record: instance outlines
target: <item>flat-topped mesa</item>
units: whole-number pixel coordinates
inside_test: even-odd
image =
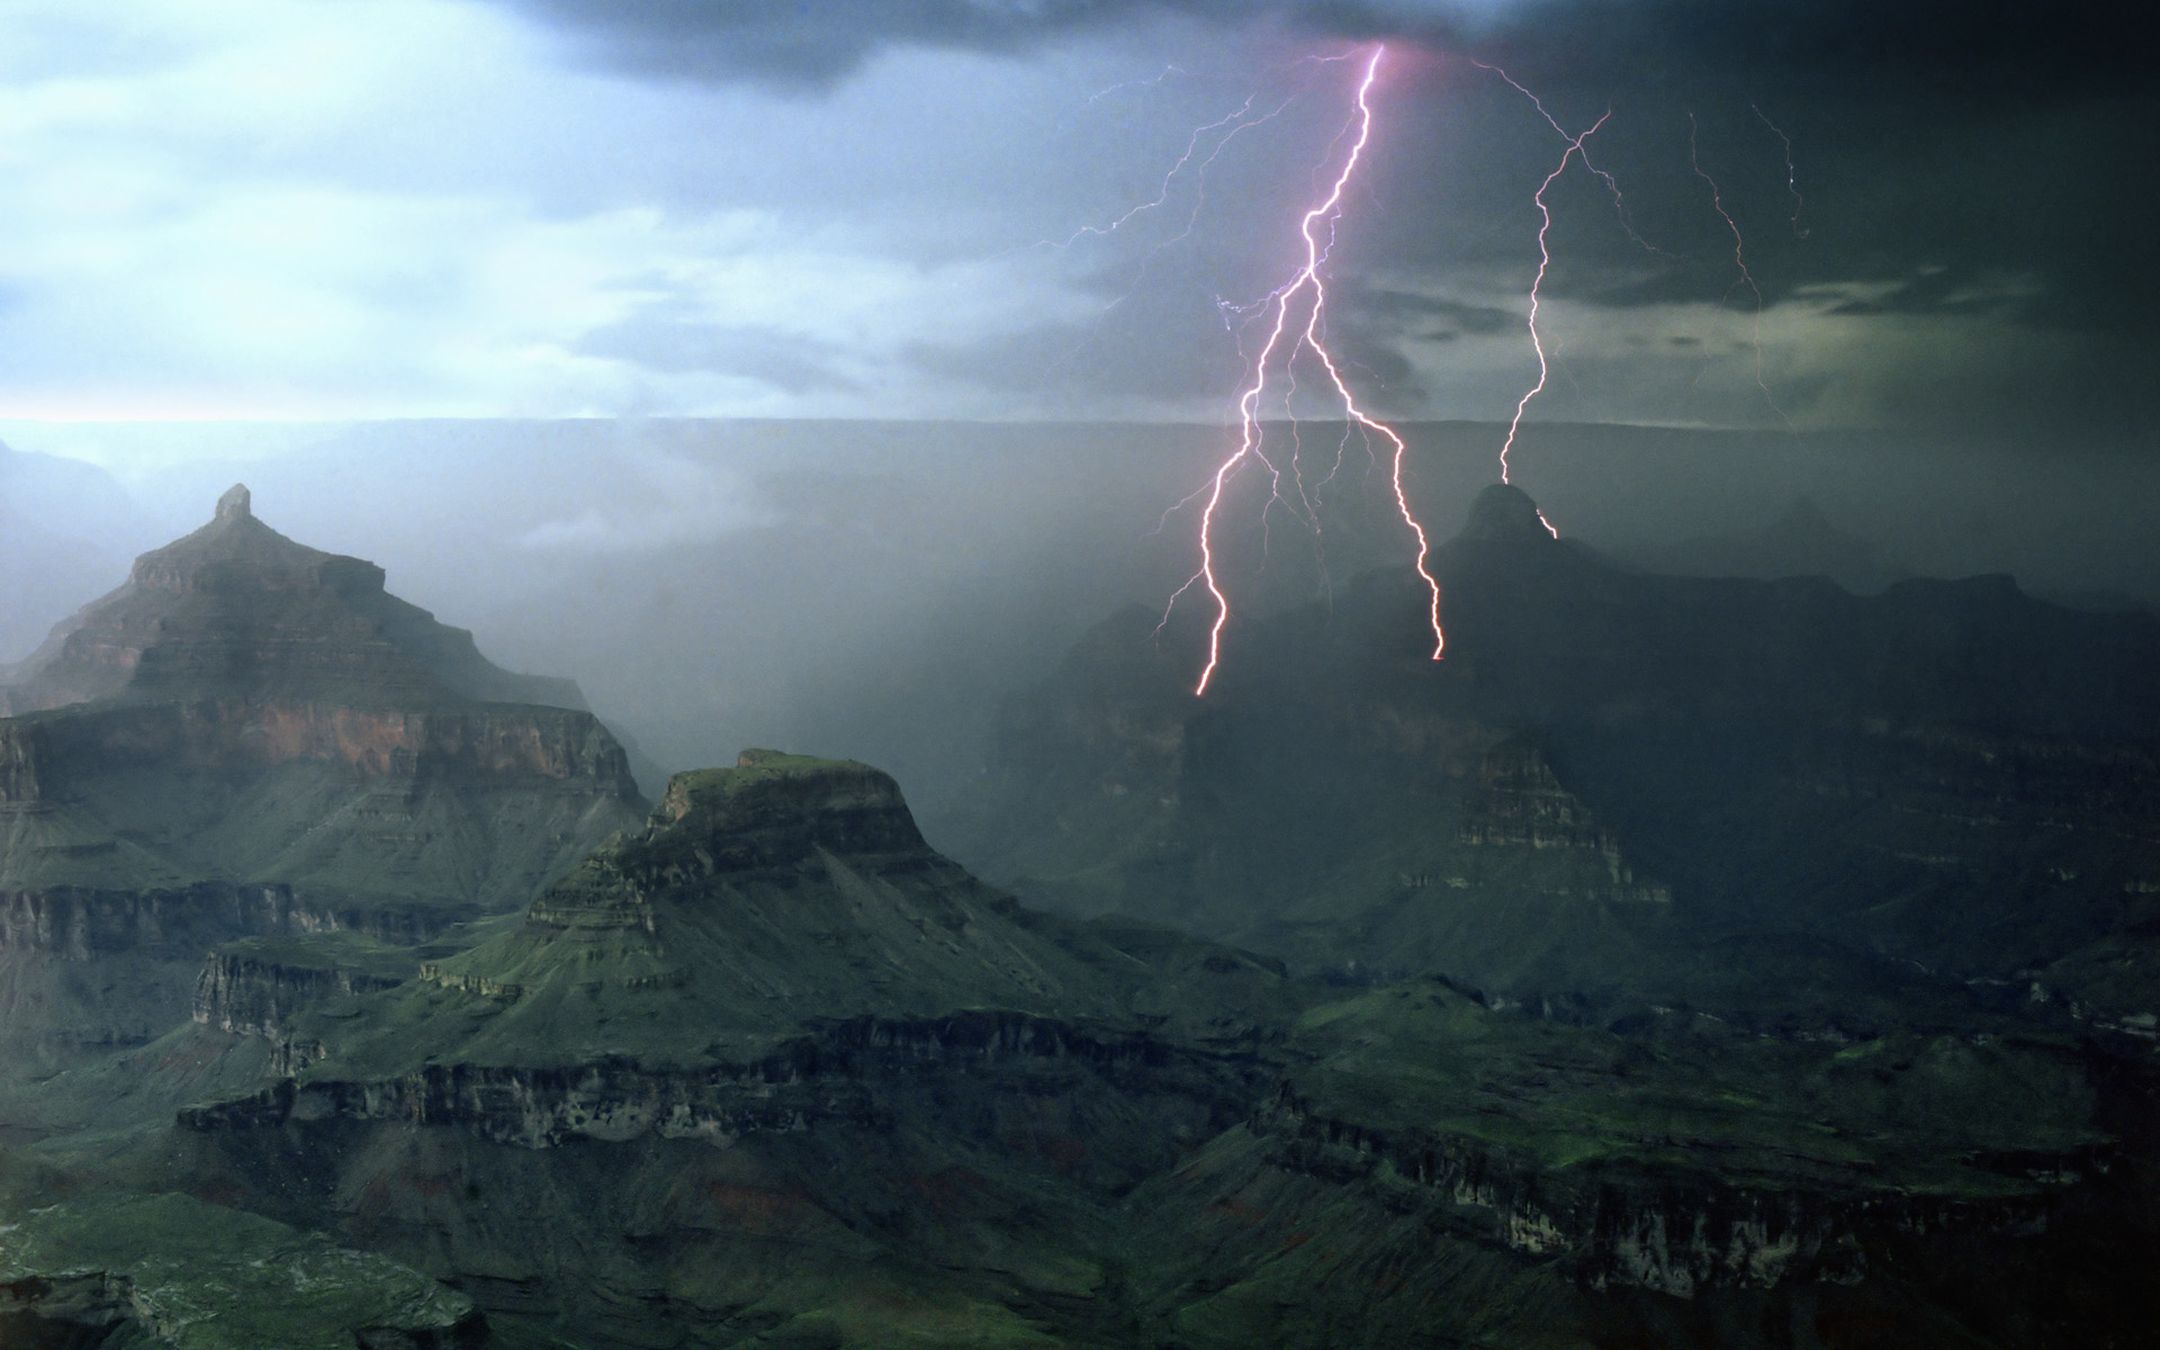
[[[921,835],[898,785],[888,774],[864,764],[754,749],[743,751],[734,767],[683,772],[674,775],[641,836],[621,836],[575,868],[531,906],[530,921],[546,928],[650,928],[652,900],[708,878],[781,877],[828,855],[871,873],[913,872],[938,860]]]
[[[718,862],[752,866],[781,865],[807,858],[819,849],[842,855],[914,853],[928,849],[896,782],[887,773],[858,762],[792,755],[770,750],[743,750],[734,767],[675,774],[657,807],[649,842],[686,837],[713,851]]]
[[[213,519],[199,530],[136,559],[126,584],[66,620],[13,674],[6,704],[15,714],[110,698],[138,701],[271,700],[329,705],[415,708],[474,701],[585,708],[572,681],[512,674],[484,659],[469,632],[439,623],[433,615],[386,592],[384,570],[372,562],[311,548],[282,535],[254,516],[249,489],[237,484],[219,499]]]

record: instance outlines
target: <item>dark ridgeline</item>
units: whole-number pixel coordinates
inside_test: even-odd
[[[1475,501],[1462,534],[1437,552],[1449,638],[1446,661],[1424,660],[1421,602],[1405,573],[1372,573],[1326,606],[1267,616],[1233,631],[1218,689],[1203,701],[1179,696],[1178,641],[1148,642],[1153,616],[1114,617],[1041,686],[1007,706],[992,752],[992,787],[958,850],[1021,893],[1085,913],[1114,908],[1252,945],[1310,970],[1383,974],[1438,970],[1505,996],[1573,1006],[1593,1021],[1651,1004],[1695,1004],[1741,1020],[1867,1030],[1991,996],[2078,1006],[2086,1019],[2122,1024],[2160,1005],[2160,964],[2144,959],[2160,916],[2160,627],[2150,616],[2078,612],[2024,596],[2007,576],[1904,581],[1866,598],[1808,576],[1771,581],[1656,576],[1623,570],[1544,530],[1524,493],[1495,485]]]

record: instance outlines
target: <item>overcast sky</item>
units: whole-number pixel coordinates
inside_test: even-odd
[[[1579,164],[1554,183],[1544,330],[1557,359],[1544,417],[1709,426],[2045,429],[2050,442],[2151,445],[2156,319],[2144,238],[2154,211],[2155,87],[2135,44],[2093,5],[1377,0],[1362,4],[1265,4],[1207,0],[839,0],[805,5],[581,0],[15,1],[0,8],[0,352],[0,419],[707,415],[1223,419],[1241,382],[1236,313],[1290,275],[1299,212],[1334,171],[1363,53],[1385,41],[1371,148],[1335,228],[1330,333],[1375,407],[1404,417],[1503,418],[1536,370],[1521,319],[1538,256],[1533,195],[1566,143],[1480,60],[1504,65],[1573,132],[1612,112],[1589,147],[1626,193],[1628,222]],[[1698,165],[1716,180],[1762,298],[1760,316]]]

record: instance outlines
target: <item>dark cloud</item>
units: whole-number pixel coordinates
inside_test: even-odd
[[[917,343],[904,354],[909,364],[925,374],[999,391],[1046,397],[1079,408],[1098,407],[1103,398],[1188,402],[1199,392],[1218,390],[1231,400],[1244,369],[1224,331],[1175,314],[1164,317],[1171,330],[1142,319],[1140,340],[1115,314],[1100,322],[1043,324],[1015,333],[941,343]]]
[[[1828,303],[1824,312],[1840,316],[1874,316],[1892,314],[1938,315],[1990,315],[2021,314],[2031,310],[2037,295],[2030,285],[2020,285],[2015,278],[1968,278],[1946,267],[1929,267],[1868,295],[1836,300],[1835,290],[1823,297]]]
[[[1735,72],[1752,81],[1774,75],[1893,76],[1924,81],[1939,95],[1970,79],[1974,98],[2077,93],[2144,78],[2149,68],[2133,10],[2095,3],[2049,6],[2009,0],[1629,0],[1057,0],[820,0],[816,3],[734,3],[729,0],[502,0],[588,42],[610,64],[672,76],[817,86],[844,77],[887,47],[916,46],[995,52],[1022,51],[1074,35],[1158,17],[1240,26],[1266,25],[1343,38],[1401,37],[1535,63],[1550,77],[1688,79]]]
[[[647,0],[633,5],[611,0],[508,0],[516,6],[590,44],[594,56],[611,66],[679,78],[737,80],[810,88],[828,85],[850,74],[881,51],[899,45],[983,51],[1018,51],[1067,34],[1162,10],[1208,8],[1135,0],[819,0],[815,3],[738,3],[733,0]]]
[[[1522,312],[1410,291],[1373,286],[1348,278],[1335,281],[1329,289],[1330,308],[1361,324],[1368,321],[1405,332],[1418,325],[1427,325],[1425,336],[1489,335],[1522,327]]]
[[[1596,183],[1576,168],[1553,187],[1554,259],[1546,294],[1602,311],[1623,330],[1656,306],[1751,303],[1734,267],[1731,235],[1689,159],[1690,114],[1699,122],[1699,164],[1716,179],[1767,308],[1804,307],[1848,319],[1930,318],[1998,329],[2008,345],[2037,333],[2084,342],[2107,358],[2030,392],[2029,405],[2071,416],[2110,400],[2133,422],[2149,402],[2123,374],[2149,361],[2160,332],[2160,298],[2138,268],[2155,202],[2142,170],[2160,159],[2160,93],[2126,7],[1963,0],[930,0],[751,5],[681,0],[500,0],[566,37],[585,58],[634,76],[825,91],[884,54],[908,48],[1064,57],[1083,38],[1138,71],[1213,53],[1219,85],[1181,84],[1205,108],[1273,43],[1403,37],[1444,59],[1405,63],[1389,93],[1394,147],[1375,152],[1367,201],[1355,202],[1336,276],[1339,336],[1371,345],[1363,359],[1412,387],[1402,343],[1503,334],[1522,320],[1512,300],[1536,264],[1533,192],[1559,144],[1519,94],[1455,58],[1495,60],[1541,92],[1562,122],[1577,129],[1608,107],[1615,115],[1598,140],[1599,162],[1628,187],[1635,242]],[[1121,310],[1093,329],[1046,325],[1014,339],[956,340],[909,354],[918,367],[997,388],[1180,399],[1235,383],[1237,364],[1212,345],[1202,293],[1189,315]],[[1280,242],[1253,233],[1265,220],[1203,218],[1206,252],[1161,259],[1141,289],[1178,280],[1234,296],[1255,293],[1241,268],[1269,267]],[[1054,153],[1073,179],[1126,153],[1126,179],[1144,193],[1163,164],[1094,138]],[[1070,282],[1114,300],[1136,286],[1128,254]],[[1212,203],[1268,188],[1257,174],[1224,180]],[[1043,183],[1040,194],[1061,212],[1080,189]],[[968,142],[988,154],[1004,142],[979,128]],[[1357,288],[1383,262],[1390,286]],[[1957,387],[1936,406],[1954,413],[1966,391]]]
[[[908,363],[925,375],[1034,398],[1045,398],[1068,412],[1129,405],[1135,399],[1180,407],[1212,397],[1229,409],[1250,377],[1250,368],[1222,330],[1190,332],[1182,341],[1151,331],[1140,342],[1111,324],[1055,324],[995,337],[942,344],[919,343],[905,353]],[[1419,369],[1400,349],[1395,332],[1335,324],[1327,343],[1338,364],[1360,391],[1361,400],[1395,416],[1411,415],[1429,392]],[[1299,366],[1308,394],[1323,387],[1320,368]]]
[[[755,379],[792,395],[853,391],[860,385],[839,368],[843,354],[830,344],[758,326],[720,324],[667,312],[665,307],[650,308],[587,334],[573,349],[579,354],[625,360],[651,370],[669,373],[701,372]]]

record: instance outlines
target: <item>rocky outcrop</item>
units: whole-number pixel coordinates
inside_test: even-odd
[[[307,964],[244,952],[216,950],[208,955],[196,988],[193,1021],[233,1034],[275,1037],[293,1012],[334,997],[394,988],[402,978],[333,964]]]
[[[1241,1095],[1229,1086],[1254,1070],[1252,1061],[1194,1052],[1140,1033],[1105,1031],[1022,1013],[984,1011],[917,1020],[855,1018],[836,1021],[755,1061],[690,1069],[649,1066],[624,1055],[561,1068],[436,1064],[388,1080],[354,1081],[319,1075],[285,1079],[246,1099],[184,1109],[177,1120],[185,1129],[219,1131],[338,1119],[458,1126],[497,1143],[544,1149],[580,1139],[618,1142],[646,1135],[727,1143],[751,1133],[802,1131],[826,1122],[877,1126],[885,1118],[864,1080],[882,1073],[941,1069],[1026,1076],[1032,1065],[1072,1064],[1111,1076],[1148,1078],[1189,1091],[1207,1113],[1234,1114]],[[287,1043],[279,1067],[302,1074],[324,1047]]]
[[[265,941],[298,949],[328,941],[341,947],[382,945],[385,952],[431,940],[460,919],[478,917],[478,907],[437,904],[368,904],[304,897],[289,887],[207,882],[171,888],[113,889],[66,887],[0,889],[0,1032],[13,1056],[21,1046],[47,1051],[96,1050],[143,1043],[186,1023],[189,1018],[235,1032],[267,1027],[293,1010],[333,994],[342,979],[355,988],[375,988],[386,961],[376,960],[341,977],[334,962],[298,955],[271,960],[232,957],[220,952],[221,944]],[[0,1068],[29,1061],[0,1056]]]
[[[103,1270],[23,1274],[0,1280],[0,1343],[23,1350],[73,1350],[77,1347],[101,1345],[139,1329],[140,1316],[132,1280]]]
[[[928,850],[896,783],[884,772],[852,761],[823,761],[756,748],[740,754],[734,773],[676,775],[656,809],[656,830],[703,839],[725,850],[714,857],[716,867],[775,866],[798,862],[819,848],[855,855],[921,852]]]
[[[1386,1132],[1319,1114],[1287,1089],[1251,1123],[1278,1166],[1344,1183],[1404,1186],[1427,1199],[1450,1228],[1526,1256],[1567,1262],[1577,1280],[1593,1289],[1633,1287],[1684,1298],[1718,1287],[1770,1287],[1793,1281],[1852,1283],[1870,1274],[1872,1258],[1918,1234],[1952,1233],[1961,1241],[2044,1232],[2055,1197],[2103,1164],[2089,1154],[2047,1160],[2048,1186],[1990,1198],[1908,1193],[1894,1188],[1858,1187],[1841,1191],[1749,1186],[1684,1167],[1656,1173],[1633,1169],[1541,1170],[1510,1159],[1505,1151],[1467,1136]]]
[[[379,907],[344,906],[301,899],[290,886],[206,882],[182,888],[113,891],[73,887],[0,891],[0,950],[35,952],[79,963],[118,953],[193,954],[213,944],[243,937],[349,931],[398,946],[426,942],[470,914],[439,906]]]
[[[314,704],[275,704],[217,701],[180,704],[122,704],[0,720],[0,812],[79,798],[95,790],[101,775],[162,770],[240,772],[313,764],[348,771],[355,780],[454,781],[479,787],[556,785],[631,804],[638,798],[624,750],[588,712],[532,706],[497,705],[421,710],[393,710]]]
[[[1554,894],[1574,893],[1595,899],[1667,904],[1672,900],[1669,887],[1639,878],[1623,855],[1618,834],[1592,814],[1586,803],[1560,783],[1544,753],[1531,741],[1517,736],[1492,747],[1481,757],[1476,784],[1466,794],[1459,840],[1466,848],[1530,850],[1543,871],[1559,873],[1548,882]]]

